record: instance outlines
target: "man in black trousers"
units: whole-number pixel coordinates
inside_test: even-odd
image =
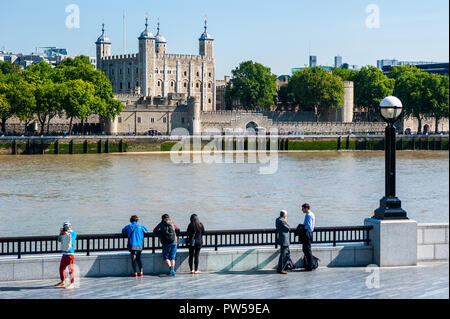
[[[277,269],[277,272],[281,274],[287,274],[286,270],[288,262],[290,258],[290,248],[289,250],[290,240],[289,235],[290,227],[287,223],[287,212],[283,210],[280,213],[280,217],[276,219],[276,229],[278,237],[278,243],[280,246],[280,254],[279,261]]]

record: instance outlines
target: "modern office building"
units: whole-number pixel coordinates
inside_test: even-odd
[[[425,71],[425,72],[449,76],[449,64],[448,62],[446,63],[432,63],[418,64],[414,64],[414,66]],[[382,70],[385,75],[389,75],[390,72],[393,66],[391,65],[386,65],[388,66],[383,66]],[[404,64],[407,65],[409,64]]]
[[[340,55],[334,57],[334,67],[337,68],[341,68],[343,64],[343,61],[342,56],[338,56]]]
[[[317,66],[317,56],[309,56],[309,67],[312,67]]]

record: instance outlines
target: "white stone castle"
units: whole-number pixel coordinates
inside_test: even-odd
[[[182,95],[187,99],[194,97],[198,100],[202,111],[214,111],[216,107],[216,91],[215,84],[216,70],[214,54],[214,40],[207,30],[207,20],[205,19],[204,33],[199,37],[199,55],[171,54],[167,53],[167,42],[160,32],[160,25],[158,21],[157,35],[153,36],[148,27],[148,14],[146,18],[145,29],[138,38],[139,44],[139,52],[134,54],[117,55],[111,56],[111,43],[105,34],[104,23],[102,29],[102,33],[96,42],[97,69],[102,70],[111,81],[114,93],[121,95],[136,95],[144,98],[148,97],[167,98],[171,95]]]

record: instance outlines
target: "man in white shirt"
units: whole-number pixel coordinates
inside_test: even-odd
[[[315,218],[314,214],[310,209],[310,205],[306,203],[302,205],[302,212],[305,214],[304,225],[306,232],[305,237],[303,240],[302,247],[305,258],[305,268],[309,271],[313,270],[312,267],[312,258],[311,244],[313,237],[312,233],[313,233],[315,225]]]

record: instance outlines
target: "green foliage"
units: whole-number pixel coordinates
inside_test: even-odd
[[[166,152],[171,151],[173,146],[177,144],[179,142],[163,142],[160,147],[161,151]]]
[[[380,102],[386,97],[392,95],[394,88],[395,80],[391,79],[384,75],[382,71],[373,66],[368,66],[363,68],[353,76],[355,91],[355,105],[368,108],[371,117],[378,112]]]
[[[448,117],[448,94],[449,86],[448,77],[437,76],[423,71],[414,66],[395,66],[391,73],[391,77],[395,79],[395,84],[394,95],[402,101],[403,107],[403,112],[404,116],[408,116],[415,117],[418,121],[418,132],[422,132],[422,121],[423,117],[432,115],[437,117],[437,121],[443,117]]]
[[[344,85],[341,78],[339,76],[331,74],[325,70],[319,67],[313,67],[298,71],[294,74],[288,84],[296,102],[303,110],[313,110],[317,121],[318,121],[322,112],[332,108],[341,108],[343,103],[344,93]]]
[[[3,131],[7,119],[14,115],[27,124],[36,117],[41,125],[41,134],[43,134],[46,122],[48,127],[50,122],[56,115],[65,116],[72,120],[77,117],[82,123],[92,114],[98,114],[101,119],[114,118],[124,110],[121,101],[115,100],[111,83],[103,72],[96,70],[90,62],[88,57],[82,56],[73,59],[69,58],[64,60],[55,68],[44,62],[32,65],[24,71],[18,70],[12,65],[5,63],[0,63],[0,115]]]
[[[321,140],[309,141],[293,140],[289,140],[288,145],[288,150],[337,150],[337,140],[335,139],[333,140]]]
[[[282,106],[285,107],[291,106],[294,102],[295,100],[295,96],[291,90],[290,89],[289,85],[284,85],[279,88],[277,96],[278,96],[278,100],[280,101]]]
[[[274,104],[274,98],[276,95],[276,75],[272,74],[270,68],[264,66],[258,63],[251,61],[247,61],[240,64],[236,69],[232,71],[232,76],[231,84],[227,86],[225,96],[227,104],[230,105],[233,100],[238,100],[241,102],[245,109],[256,109],[257,107],[261,107],[267,109]]]
[[[333,75],[339,76],[343,81],[354,81],[355,78],[358,73],[358,71],[356,70],[352,70],[341,68],[336,68],[332,70]]]

